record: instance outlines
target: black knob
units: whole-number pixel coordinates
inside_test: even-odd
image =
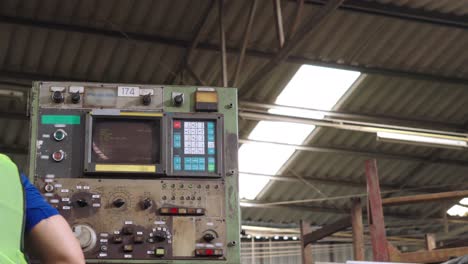
[[[81,98],[80,93],[78,92],[74,93],[72,93],[71,98],[72,103],[75,104],[79,103]]]
[[[122,233],[125,235],[132,235],[134,233],[134,229],[133,226],[124,226],[122,229]]]
[[[163,231],[156,231],[154,235],[154,239],[158,242],[162,242],[166,240],[166,233]]]
[[[209,243],[215,239],[215,236],[214,235],[210,233],[206,233],[203,237],[203,241],[204,240]]]
[[[88,206],[88,202],[84,199],[78,199],[76,202],[77,206],[82,208]]]
[[[121,206],[125,205],[125,200],[124,200],[120,198],[117,199],[113,201],[113,205],[118,208],[123,207]]]
[[[64,101],[64,97],[62,93],[63,92],[58,91],[54,91],[52,95],[52,100],[56,103],[62,103]]]
[[[175,96],[174,99],[174,105],[179,106],[181,106],[182,105],[184,100],[183,95],[184,94],[179,94]]]
[[[143,96],[142,101],[143,105],[150,105],[151,103],[151,95],[149,94],[147,94]]]
[[[148,198],[144,199],[141,203],[141,206],[143,210],[145,210],[151,207],[152,205],[152,200]]]

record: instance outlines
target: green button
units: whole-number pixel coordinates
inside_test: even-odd
[[[155,251],[155,255],[158,256],[164,256],[165,254],[165,249],[163,248],[157,248]]]
[[[214,164],[209,164],[208,167],[208,171],[213,172],[215,171],[215,167]]]

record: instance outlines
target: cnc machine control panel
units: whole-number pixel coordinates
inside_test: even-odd
[[[88,263],[239,263],[239,212],[237,192],[237,115],[236,89],[222,88],[54,82],[36,82],[33,88],[31,114],[31,143],[30,176],[45,198],[67,220],[80,243]]]

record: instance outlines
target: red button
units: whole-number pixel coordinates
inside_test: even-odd
[[[174,121],[173,126],[174,124],[174,129],[180,129],[181,127],[181,121]]]
[[[211,249],[206,249],[205,251],[205,255],[213,255],[214,253],[215,252]]]
[[[178,208],[170,208],[170,213],[173,214],[178,214]]]

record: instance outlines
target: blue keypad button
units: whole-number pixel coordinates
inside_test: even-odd
[[[174,164],[174,170],[181,170],[181,158],[179,156],[175,156],[173,160]]]
[[[191,166],[192,170],[197,171],[199,170],[199,168],[198,164],[192,164],[192,168]]]
[[[210,129],[209,127],[208,129],[207,132],[208,130],[207,134],[210,135],[214,135],[214,129],[212,128]]]
[[[215,149],[213,148],[209,148],[208,151],[209,156],[210,155],[214,155],[215,153]]]
[[[214,142],[215,138],[214,139],[214,134],[210,134],[212,135],[208,134],[208,141],[210,142]]]
[[[214,164],[215,162],[215,158],[213,157],[208,157],[208,164],[211,165],[209,164]]]
[[[205,158],[200,158],[199,160],[198,167],[199,165],[199,169],[200,171],[204,171],[206,170],[205,163]]]
[[[184,160],[184,170],[188,170],[188,171],[192,170],[191,158],[189,157],[185,157]]]
[[[173,145],[174,143],[174,148],[180,148],[181,146],[181,134],[179,133],[174,133],[174,136],[173,141],[174,139]]]
[[[214,127],[214,122],[208,122],[207,125],[208,129],[213,129]]]
[[[191,160],[192,165],[198,165],[198,162],[200,160],[196,157],[192,157]]]

